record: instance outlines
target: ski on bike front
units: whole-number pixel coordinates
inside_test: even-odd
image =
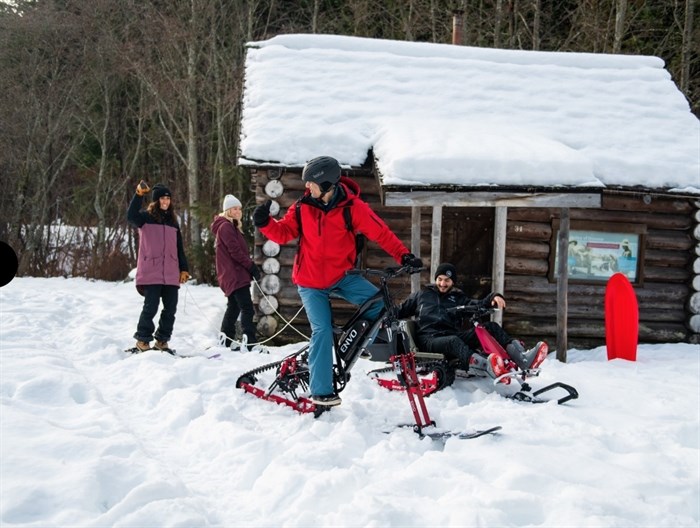
[[[477,429],[470,431],[463,431],[439,430],[434,424],[422,427],[412,424],[399,424],[397,428],[410,428],[421,438],[429,438],[433,440],[446,440],[450,438],[463,439],[461,440],[473,439],[488,435],[496,435],[502,430],[502,426],[496,426],[485,429]],[[388,434],[393,431],[384,431]]]

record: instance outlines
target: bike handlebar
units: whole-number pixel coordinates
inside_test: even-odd
[[[399,267],[389,267],[382,269],[353,269],[346,271],[346,275],[369,275],[378,276],[384,278],[394,278],[402,275],[419,273],[425,268],[419,267],[414,267],[407,265]]]
[[[472,305],[462,305],[452,308],[446,310],[448,313],[453,314],[463,312],[473,314],[479,314],[483,315],[495,312],[499,310],[499,307],[489,306],[485,306],[477,304]]]

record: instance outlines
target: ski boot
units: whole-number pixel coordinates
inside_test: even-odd
[[[542,341],[538,342],[532,349],[525,350],[521,342],[517,340],[513,340],[507,345],[506,350],[509,356],[521,370],[525,371],[537,369],[542,363],[546,357],[548,352],[548,347],[546,343]]]

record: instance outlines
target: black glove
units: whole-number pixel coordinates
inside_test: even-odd
[[[271,200],[267,200],[265,203],[257,207],[256,208],[253,213],[253,222],[256,227],[264,227],[269,223],[270,219],[270,210],[272,202]]]
[[[401,266],[409,266],[413,268],[422,268],[423,266],[421,259],[415,256],[411,253],[407,253],[402,256],[401,261]]]
[[[259,281],[261,277],[261,273],[259,267],[254,263],[250,266],[249,272],[253,278],[257,281]]]
[[[493,302],[496,297],[500,297],[503,298],[503,297],[500,293],[492,292],[482,299],[479,302],[480,307],[484,308],[488,308],[492,307]]]

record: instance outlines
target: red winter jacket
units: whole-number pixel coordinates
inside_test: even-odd
[[[341,177],[338,192],[342,197],[326,211],[312,198],[308,189],[300,200],[301,234],[295,206],[290,206],[283,218],[278,221],[273,218],[260,231],[272,241],[281,244],[300,237],[298,251],[295,257],[292,279],[295,284],[304,287],[322,289],[330,287],[344,277],[346,271],[353,268],[356,255],[355,234],[347,229],[345,216],[342,209],[351,208],[352,226],[355,232],[359,232],[378,244],[399,263],[403,255],[410,252],[405,246],[371,208],[368,204],[359,198],[360,192],[357,183],[345,177]]]
[[[215,247],[215,258],[218,283],[227,298],[233,291],[250,285],[252,278],[250,272],[253,263],[250,257],[247,244],[243,235],[231,221],[221,215],[217,215],[211,224],[210,228],[216,238]]]

